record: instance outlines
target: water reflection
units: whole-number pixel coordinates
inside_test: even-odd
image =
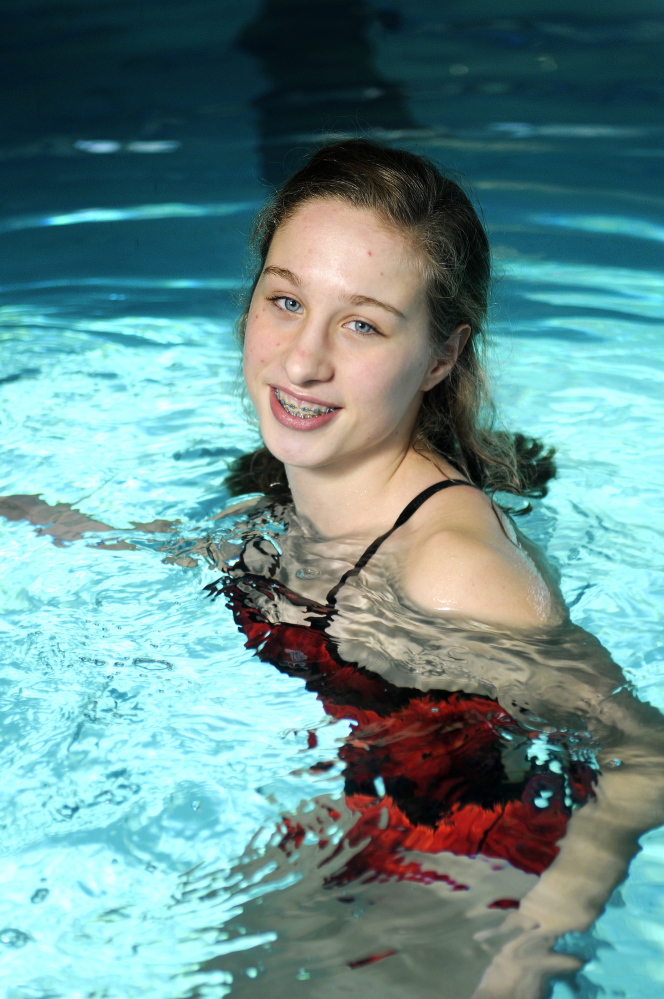
[[[581,231],[603,234],[626,236],[632,238],[636,238],[664,242],[664,226],[656,224],[644,219],[610,215],[563,214],[540,213],[532,214],[532,220],[537,223]]]
[[[302,682],[316,696],[331,722],[348,722],[349,732],[333,749],[320,726],[301,726],[308,739],[301,769],[311,777],[333,773],[343,776],[343,795],[313,793],[302,808],[284,814],[259,859],[253,846],[237,867],[241,926],[231,919],[223,932],[256,938],[277,926],[278,941],[264,961],[272,989],[280,995],[299,968],[324,986],[320,996],[353,987],[349,973],[368,964],[377,965],[369,985],[414,996],[469,997],[484,969],[503,983],[505,955],[480,946],[493,938],[505,911],[539,904],[563,931],[586,929],[597,915],[581,887],[599,831],[618,814],[643,813],[644,791],[656,791],[662,739],[660,715],[630,697],[623,678],[596,639],[570,626],[520,636],[425,614],[402,602],[392,580],[390,555],[377,551],[368,563],[357,559],[357,540],[328,542],[305,533],[294,511],[274,505],[233,526],[216,553],[211,538],[190,541],[188,550],[215,563],[233,553],[225,573],[205,587],[212,599],[223,598],[257,659]],[[609,876],[599,869],[591,892],[608,894],[623,872],[628,851],[612,845]],[[222,953],[204,968],[230,968],[241,984],[246,958],[230,958],[226,936]],[[195,889],[204,898],[215,889],[206,874]],[[166,546],[175,562],[186,552],[180,542]],[[438,961],[444,963],[447,979],[433,988]],[[603,815],[604,788],[618,792]],[[247,896],[246,886],[261,883],[255,895]],[[631,788],[643,777],[646,782],[633,797]],[[507,974],[521,975],[517,961]]]
[[[418,127],[397,84],[384,78],[374,67],[370,32],[378,19],[389,30],[399,30],[400,13],[389,10],[372,10],[361,0],[265,0],[258,17],[243,29],[236,44],[260,60],[262,71],[272,86],[253,103],[257,111],[263,180],[277,185],[294,170],[321,132],[341,131],[345,132],[392,131]],[[294,134],[300,139],[296,146],[293,139]]]
[[[50,215],[28,215],[11,217],[0,221],[0,233],[12,232],[32,228],[40,228],[46,226],[64,226],[77,224],[126,221],[141,221],[172,218],[198,218],[212,216],[224,216],[253,210],[256,206],[253,202],[223,202],[208,204],[168,203],[164,204],[146,204],[121,208],[85,208],[66,213]]]

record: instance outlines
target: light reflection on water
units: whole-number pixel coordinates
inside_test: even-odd
[[[0,234],[34,228],[127,221],[146,221],[158,219],[193,218],[212,216],[224,216],[256,210],[257,204],[249,203],[184,204],[178,203],[137,205],[123,208],[88,208],[66,213],[43,216],[31,215],[11,217],[0,221]]]
[[[653,240],[660,242],[664,241],[664,227],[641,219],[606,215],[560,215],[534,214],[532,218],[533,222],[563,227],[569,229],[589,232],[613,234],[635,238]]]

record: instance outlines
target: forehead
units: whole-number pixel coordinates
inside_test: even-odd
[[[339,268],[344,266],[350,270],[360,267],[363,272],[374,271],[377,275],[392,279],[396,273],[420,281],[420,259],[411,239],[372,210],[357,207],[337,198],[316,198],[305,202],[279,226],[272,240],[267,259],[269,263],[276,263],[276,257],[285,253],[301,261],[302,266],[314,266],[317,259]]]

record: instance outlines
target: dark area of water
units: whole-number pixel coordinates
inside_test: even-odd
[[[452,122],[511,120],[503,111],[520,106],[525,120],[661,124],[664,89],[661,67],[664,44],[664,12],[658,0],[639,0],[628,6],[609,0],[583,11],[572,2],[450,2],[372,3],[359,0],[266,0],[262,3],[233,0],[154,0],[138,3],[91,0],[63,2],[4,0],[1,6],[3,50],[1,129],[4,142],[63,138],[84,130],[117,139],[216,138],[253,102],[259,110],[263,142],[282,137],[284,131],[314,131],[344,120],[346,127],[404,128],[422,124],[404,102],[404,92],[416,84],[449,99],[443,113]],[[390,73],[377,65],[376,56],[387,41],[392,47]]]
[[[11,221],[32,214],[43,221],[4,234],[0,287],[134,274],[149,279],[236,278],[243,268],[245,239],[253,209],[322,137],[338,134],[372,135],[422,149],[474,181],[487,178],[522,190],[529,184],[595,188],[658,198],[664,161],[664,13],[660,2],[641,0],[628,7],[611,1],[581,14],[572,2],[445,3],[423,0],[376,3],[353,0],[177,0],[134,3],[98,0],[4,2],[0,6],[0,183],[3,216]],[[248,203],[230,224],[214,216],[57,227],[52,217],[84,208],[120,208],[148,204],[208,205],[222,201]],[[226,292],[191,290],[185,298],[195,311],[233,308]],[[503,191],[479,191],[490,223],[510,205]],[[171,308],[171,294],[146,294],[151,311]],[[62,294],[32,289],[31,298],[62,302]],[[537,233],[523,234],[525,252],[537,252]],[[97,294],[106,314],[115,307],[107,294]]]
[[[120,191],[127,182],[152,194],[191,185],[193,178],[178,171],[187,152],[199,162],[196,181],[202,187],[245,173],[244,150],[215,163],[207,144],[258,136],[261,155],[257,173],[272,182],[294,165],[297,139],[327,131],[407,130],[431,127],[466,129],[497,122],[560,123],[661,126],[664,103],[664,13],[660,2],[641,0],[628,6],[610,1],[580,14],[576,3],[479,3],[420,0],[382,4],[350,0],[267,0],[244,3],[234,0],[155,0],[138,3],[104,0],[5,2],[0,6],[2,49],[0,128],[2,161],[33,160],[45,155],[86,163],[83,174],[100,169],[99,183],[108,182],[107,166],[91,164],[90,155],[75,142],[104,139],[124,144],[122,162],[113,168]],[[151,165],[126,149],[128,142],[178,141],[184,146],[176,157],[154,157]],[[15,187],[15,209],[40,200],[24,176]]]

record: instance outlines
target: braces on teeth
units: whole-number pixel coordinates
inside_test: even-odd
[[[320,415],[323,415],[333,411],[334,407],[327,408],[323,406],[310,408],[304,405],[300,406],[286,401],[281,394],[275,387],[275,393],[280,403],[289,414],[300,418],[307,419]]]

